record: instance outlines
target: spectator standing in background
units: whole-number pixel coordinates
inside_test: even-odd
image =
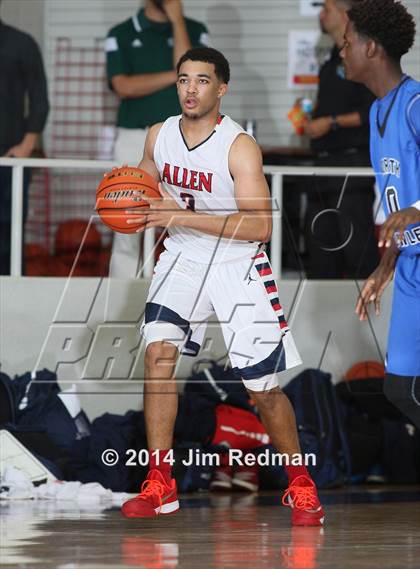
[[[208,35],[206,27],[201,23],[184,17],[181,0],[146,0],[145,5],[136,15],[111,29],[106,40],[107,74],[111,87],[120,99],[117,123],[118,131],[115,149],[115,160],[120,165],[125,163],[134,166],[138,164],[142,155],[148,127],[181,112],[176,89],[177,74],[175,68],[178,61],[183,54],[192,47],[208,44]],[[109,276],[119,278],[136,278],[140,256],[140,234],[127,235],[115,233],[110,264]]]
[[[378,261],[377,245],[374,235],[373,207],[374,199],[374,178],[369,178],[349,176],[340,202],[340,197],[345,179],[341,177],[317,177],[308,196],[307,220],[308,224],[307,238],[309,258],[307,274],[309,278],[365,278],[373,271]],[[321,68],[319,76],[319,87],[315,111],[305,130],[311,138],[311,147],[316,155],[315,165],[319,167],[370,167],[369,148],[369,111],[375,97],[366,87],[346,79],[339,51],[343,44],[343,38],[347,20],[347,11],[360,0],[325,0],[320,16],[321,31],[330,35],[335,44],[328,59]]]
[[[41,54],[38,45],[30,35],[0,21],[0,156],[22,158],[30,157],[45,126],[49,109],[46,78]],[[10,274],[11,219],[12,167],[0,167],[0,275]],[[28,201],[28,189],[30,178],[30,171],[26,167],[24,171],[23,224],[26,220]]]

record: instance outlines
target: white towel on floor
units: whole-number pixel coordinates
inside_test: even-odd
[[[84,484],[77,481],[72,482],[60,481],[49,482],[35,487],[24,472],[13,466],[6,466],[3,475],[0,480],[0,500],[21,500],[36,499],[45,500],[68,501],[80,503],[90,503],[94,504],[103,503],[109,505],[120,505],[134,495],[125,493],[115,492],[105,488],[100,484],[96,482],[92,482]]]

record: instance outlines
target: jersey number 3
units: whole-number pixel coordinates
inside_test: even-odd
[[[187,193],[181,193],[180,196],[182,200],[186,203],[186,209],[188,209],[192,211],[195,211],[195,198],[189,194]]]

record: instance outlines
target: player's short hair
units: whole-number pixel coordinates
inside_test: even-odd
[[[354,5],[364,0],[335,0],[335,3],[340,6],[347,10],[351,9]]]
[[[178,74],[182,64],[187,61],[197,61],[214,64],[216,77],[224,83],[228,83],[230,79],[230,67],[228,62],[224,55],[216,49],[208,47],[197,47],[189,50],[181,57],[177,64],[177,70]]]
[[[361,2],[357,2],[348,12],[349,19],[353,24],[355,30],[358,34],[376,41],[383,47],[388,57],[398,62],[404,54],[408,52],[414,43],[416,26],[413,16],[407,11],[406,7],[397,0],[362,0]]]

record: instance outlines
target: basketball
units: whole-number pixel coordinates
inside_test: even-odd
[[[384,377],[385,373],[384,365],[382,363],[375,361],[362,361],[353,365],[345,374],[344,379],[347,381],[355,379],[364,379],[369,378]]]
[[[149,208],[149,204],[141,197],[145,195],[152,198],[160,198],[157,182],[148,173],[141,169],[134,167],[124,166],[119,168],[114,168],[109,172],[105,174],[97,189],[96,196],[96,209],[103,223],[115,231],[126,234],[133,233],[142,228],[142,222],[130,224],[126,222],[131,218],[137,217],[139,213],[144,212],[145,208]]]

